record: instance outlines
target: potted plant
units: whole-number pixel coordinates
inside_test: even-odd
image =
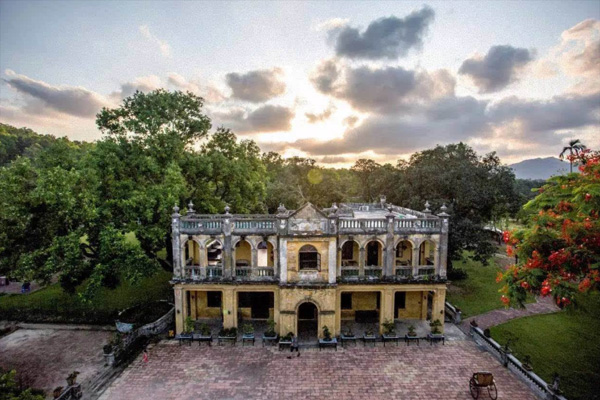
[[[273,339],[277,337],[277,333],[275,332],[275,328],[276,324],[272,318],[269,318],[267,322],[267,330],[264,332],[263,336],[264,338]]]
[[[416,329],[414,325],[413,326],[412,324],[408,326],[408,331],[407,335],[410,337],[416,337],[417,335]]]
[[[371,327],[370,327],[366,329],[364,335],[366,337],[373,337],[375,336],[374,331],[375,330]]]
[[[211,336],[211,332],[210,328],[206,323],[202,323],[200,326],[200,332],[201,336],[206,337],[207,337]]]
[[[392,321],[388,319],[386,319],[383,324],[384,332],[384,336],[388,337],[392,337],[395,336],[395,323]]]
[[[68,386],[72,386],[76,384],[77,377],[79,374],[79,372],[77,371],[73,371],[66,379]]]
[[[247,323],[242,326],[243,331],[243,337],[246,338],[254,338],[254,328],[252,324],[248,323]]]
[[[522,366],[525,370],[530,371],[534,370],[533,369],[531,365],[531,359],[530,355],[525,355],[523,359]]]
[[[334,340],[331,335],[331,333],[328,327],[327,326],[323,326],[322,330],[323,332],[323,340],[327,342],[331,342]]]
[[[430,323],[431,333],[433,335],[441,335],[442,333],[440,329],[440,328],[442,325],[442,324],[438,318]]]
[[[356,336],[355,335],[352,330],[351,327],[348,327],[346,331],[343,334],[344,338],[345,337],[351,338]]]
[[[194,331],[195,325],[195,321],[189,316],[187,317],[186,318],[184,324],[184,333],[186,334],[190,334]]]
[[[293,333],[292,332],[288,332],[287,334],[281,337],[279,343],[282,344],[291,344],[292,339],[293,335]]]

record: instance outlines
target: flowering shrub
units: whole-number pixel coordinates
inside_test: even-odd
[[[558,306],[563,307],[572,304],[575,291],[600,290],[600,152],[585,150],[577,156],[580,174],[571,174],[550,178],[540,190],[537,197],[525,205],[526,210],[535,211],[531,216],[527,228],[510,232],[504,232],[503,236],[509,256],[517,255],[520,262],[498,275],[497,282],[503,282],[501,301],[507,306],[512,303],[522,306],[528,292],[545,296],[552,295]]]

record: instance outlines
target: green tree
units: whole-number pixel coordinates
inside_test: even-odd
[[[567,152],[569,152],[569,156],[567,156],[570,164],[570,173],[574,172],[573,171],[573,164],[574,158],[578,157],[581,152],[587,148],[578,138],[574,140],[570,140],[568,146],[564,147],[559,156],[560,159],[562,160]]]
[[[44,400],[46,397],[39,393],[41,391],[35,391],[29,388],[24,388],[18,384],[15,370],[5,371],[7,372],[0,371],[0,400]]]

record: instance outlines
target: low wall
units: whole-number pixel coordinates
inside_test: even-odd
[[[542,399],[555,400],[567,400],[564,396],[557,394],[552,390],[551,386],[536,374],[523,368],[522,363],[510,353],[506,353],[500,344],[499,344],[491,338],[486,337],[480,328],[471,326],[470,329],[470,334],[473,339],[478,345],[486,350],[496,358],[504,365],[521,379],[524,383],[528,385],[535,394]]]

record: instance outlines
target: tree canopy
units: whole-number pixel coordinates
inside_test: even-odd
[[[516,254],[520,261],[498,277],[498,281],[504,281],[502,300],[507,305],[513,302],[522,306],[527,293],[553,297],[559,306],[566,306],[572,303],[576,292],[597,291],[600,287],[600,153],[582,149],[578,156],[580,174],[575,173],[551,178],[539,191],[539,195],[525,205],[525,209],[535,211],[530,217],[528,228],[504,233],[508,255]]]
[[[157,90],[149,93],[136,92],[117,108],[101,110],[96,121],[103,138],[95,143],[81,143],[36,134],[29,130],[0,125],[1,155],[5,167],[0,167],[0,273],[9,273],[12,277],[46,283],[57,277],[64,289],[71,292],[83,284],[85,298],[91,297],[99,286],[115,287],[122,278],[133,282],[161,268],[171,269],[170,218],[172,207],[193,202],[198,213],[221,213],[227,204],[236,213],[275,212],[280,203],[293,210],[308,201],[322,208],[344,201],[375,202],[382,193],[394,204],[422,210],[427,199],[435,212],[445,202],[451,211],[450,257],[457,260],[464,249],[472,250],[475,257],[484,261],[493,250],[483,234],[484,225],[500,216],[516,212],[524,198],[518,195],[513,173],[493,154],[478,156],[473,149],[463,143],[437,147],[414,154],[408,161],[383,165],[368,159],[360,159],[351,168],[333,169],[317,165],[314,159],[295,157],[285,159],[276,153],[263,153],[252,140],[239,140],[232,131],[222,127],[211,132],[211,122],[203,110],[203,99],[190,93]]]

